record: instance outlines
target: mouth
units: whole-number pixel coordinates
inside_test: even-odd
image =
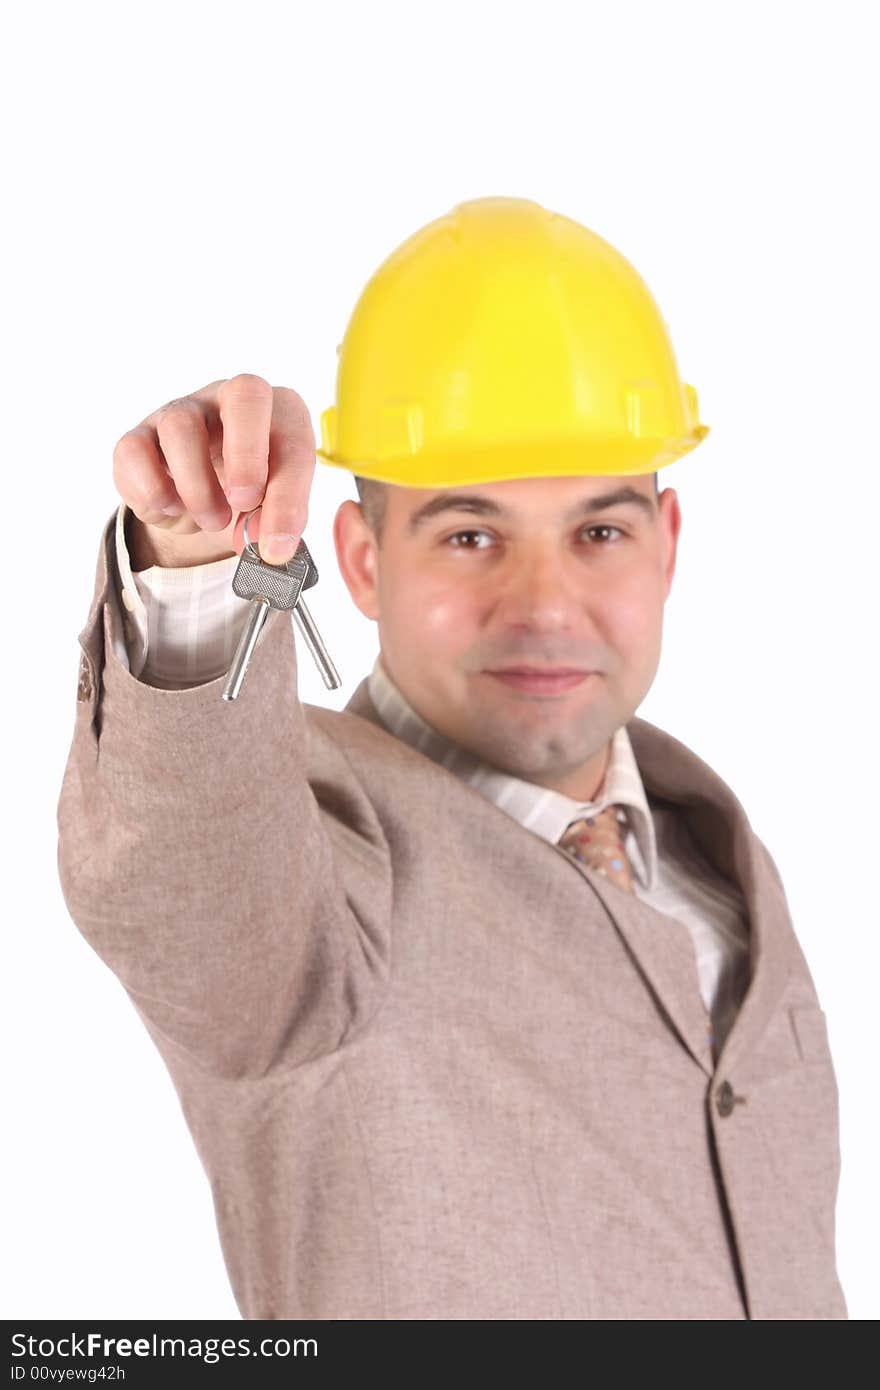
[[[488,670],[484,673],[510,687],[528,693],[558,693],[575,688],[597,673],[582,669],[563,667],[542,667],[520,666]]]

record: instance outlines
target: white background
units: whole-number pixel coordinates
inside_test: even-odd
[[[796,929],[826,1011],[840,1092],[842,1167],[838,1212],[838,1268],[852,1318],[878,1317],[877,914],[873,892],[877,830],[878,279],[876,13],[869,3],[460,4],[168,4],[20,6],[7,26],[2,60],[6,539],[4,729],[6,888],[3,937],[3,1317],[238,1318],[222,1262],[208,1186],[163,1064],[123,990],[68,917],[56,875],[56,804],[74,721],[80,633],[88,612],[101,527],[117,504],[110,459],[117,438],[167,399],[244,370],[299,389],[316,420],[333,398],[336,346],[365,279],[404,237],[461,201],[491,193],[530,197],[587,224],[617,246],[645,276],[670,327],[683,376],[697,388],[708,440],[659,476],[679,493],[684,522],[658,677],[638,713],[685,741],[731,785],[781,869]],[[318,465],[306,536],[323,576],[309,604],[345,682],[330,695],[306,655],[300,661],[300,698],[341,709],[377,652],[375,628],[356,611],[337,571],[330,526],[338,503],[356,493],[350,475]]]

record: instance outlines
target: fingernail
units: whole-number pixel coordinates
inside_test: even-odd
[[[261,500],[262,493],[257,486],[236,486],[229,489],[228,498],[231,506],[237,510],[249,510],[255,508]]]
[[[261,557],[269,563],[281,564],[292,558],[296,548],[293,535],[288,534],[274,533],[259,536],[258,546]]]
[[[184,504],[179,501],[175,501],[161,508],[162,514],[170,516],[178,516],[183,514],[185,510]]]

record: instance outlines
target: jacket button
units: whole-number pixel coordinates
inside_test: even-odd
[[[725,1080],[718,1088],[716,1094],[716,1107],[720,1115],[724,1117],[729,1116],[735,1106],[735,1098],[733,1088],[729,1081]]]

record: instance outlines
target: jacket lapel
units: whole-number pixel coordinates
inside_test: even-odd
[[[750,980],[745,997],[722,1050],[716,1070],[731,1072],[743,1054],[758,1042],[782,995],[794,953],[800,950],[775,865],[753,829],[740,802],[724,781],[701,759],[677,739],[647,721],[635,717],[626,725],[647,795],[677,803],[693,837],[715,869],[738,886],[743,896],[749,929]]]
[[[684,924],[658,911],[631,893],[575,859],[556,844],[554,849],[584,877],[604,906],[611,921],[633,956],[652,994],[681,1040],[704,1071],[711,1077],[714,1069],[708,1030],[710,1019],[700,996],[696,960],[691,935]]]
[[[647,794],[677,804],[697,844],[717,870],[737,884],[743,894],[750,931],[750,982],[743,1002],[715,1067],[707,1030],[708,1019],[700,994],[692,940],[686,925],[658,911],[571,856],[559,846],[551,846],[588,883],[601,902],[681,1040],[709,1078],[722,1069],[731,1071],[740,1057],[758,1041],[779,1000],[789,972],[792,952],[799,949],[775,865],[754,833],[738,799],[718,775],[681,742],[649,722],[634,716],[626,726]],[[366,676],[354,691],[344,709],[386,729],[370,697]]]

